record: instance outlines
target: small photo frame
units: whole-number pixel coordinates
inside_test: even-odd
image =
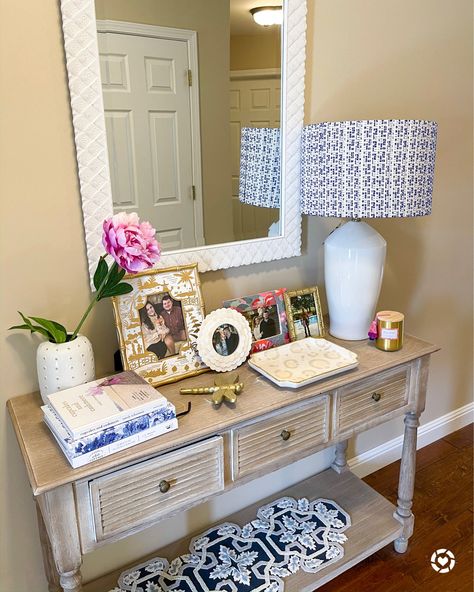
[[[117,331],[124,370],[133,370],[154,386],[176,381],[208,370],[197,353],[197,335],[204,317],[204,311],[197,264],[163,269],[157,269],[125,276],[125,280],[133,287],[133,292],[112,298]]]
[[[287,313],[288,325],[291,341],[295,341],[309,337],[324,337],[325,333],[324,321],[322,316],[318,288],[316,287],[311,287],[294,291],[287,291],[284,295],[285,304]]]
[[[251,353],[264,350],[290,342],[284,300],[285,288],[244,297],[228,300],[223,303],[224,307],[233,309],[242,314],[246,319],[250,328],[252,337],[252,344]]]
[[[221,372],[233,370],[242,364],[246,359],[250,352],[252,340],[250,329],[246,320],[242,315],[231,309],[221,308],[207,315],[201,325],[198,335],[197,343],[199,355],[204,363],[212,369]]]

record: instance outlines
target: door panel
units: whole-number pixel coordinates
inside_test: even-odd
[[[190,97],[188,78],[189,63],[187,42],[118,33],[98,33],[100,60],[109,153],[114,211],[138,211],[140,218],[147,220],[156,228],[158,241],[178,249],[196,246],[193,193],[193,164]]]

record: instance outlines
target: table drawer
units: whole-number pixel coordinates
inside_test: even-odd
[[[384,421],[389,413],[405,406],[408,402],[410,368],[408,366],[395,369],[371,378],[362,380],[352,385],[338,389],[334,422],[334,436],[337,437],[353,431],[362,425],[371,423],[376,424],[377,420]]]
[[[132,531],[142,525],[151,523],[164,515],[168,515],[180,509],[189,507],[224,488],[223,469],[223,442],[221,437],[216,437],[158,457],[95,479],[88,484],[93,513],[96,540],[99,541],[127,531]]]
[[[283,466],[293,458],[303,456],[305,452],[309,454],[315,447],[328,441],[329,397],[325,395],[312,402],[301,405],[289,411],[280,412],[265,419],[257,421],[232,431],[232,476],[234,480],[251,473],[258,473],[262,468],[272,464]]]

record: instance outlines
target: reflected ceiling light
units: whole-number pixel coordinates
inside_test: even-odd
[[[262,6],[250,10],[255,22],[259,25],[264,26],[281,25],[283,21],[283,11],[281,6]]]

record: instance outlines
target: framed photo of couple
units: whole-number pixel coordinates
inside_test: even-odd
[[[204,310],[197,267],[198,264],[158,270],[148,271],[124,277],[133,288],[133,292],[112,299],[122,361],[125,370],[133,370],[154,386],[171,382],[206,371],[207,367],[202,361],[197,352],[197,335],[204,317]]]
[[[309,337],[324,337],[325,333],[324,323],[321,308],[318,289],[317,287],[310,287],[308,288],[285,292],[284,297],[287,314],[289,332],[291,341],[295,341]]]
[[[242,314],[246,319],[249,325],[252,336],[252,344],[251,353],[263,350],[290,342],[284,300],[285,289],[279,289],[225,301],[223,304],[225,308],[231,308]]]

